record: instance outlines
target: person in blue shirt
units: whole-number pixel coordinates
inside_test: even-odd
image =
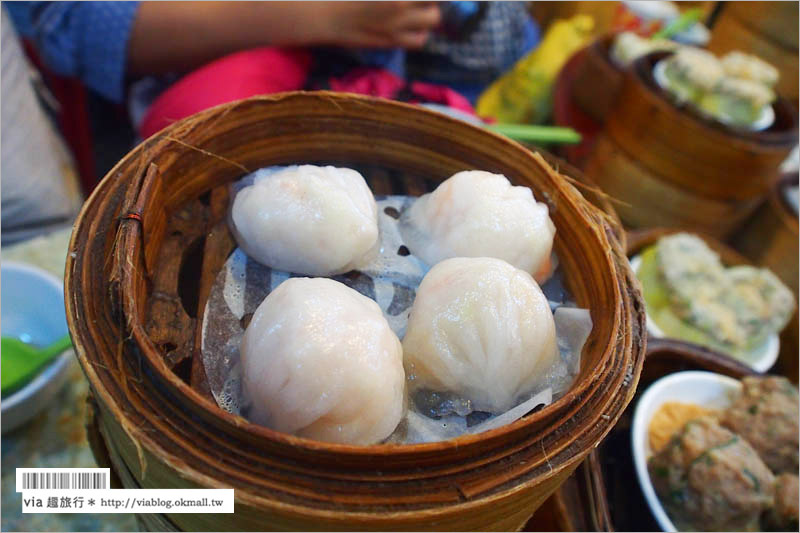
[[[89,88],[115,102],[123,102],[127,83],[138,76],[186,72],[224,55],[244,49],[270,45],[291,46],[331,45],[353,47],[421,47],[440,20],[439,6],[434,2],[101,2],[9,2],[6,6],[19,32],[34,42],[45,63],[58,74],[77,77]]]
[[[447,85],[465,93],[473,102],[479,92],[535,45],[539,33],[527,13],[526,2],[105,2],[93,2],[9,2],[5,4],[20,34],[32,40],[48,67],[59,74],[77,77],[88,87],[113,102],[123,102],[130,81],[140,77],[188,72],[214,59],[236,51],[267,45],[348,48],[361,63],[388,68],[401,76]]]

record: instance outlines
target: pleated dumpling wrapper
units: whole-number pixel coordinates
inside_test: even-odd
[[[499,259],[487,258],[454,258],[441,261],[427,273],[419,287],[410,314],[407,332],[403,341],[404,361],[411,391],[446,392],[471,403],[473,410],[496,413],[507,411],[543,384],[547,373],[558,356],[555,325],[548,301],[531,275]]]
[[[279,431],[322,441],[365,445],[378,442],[389,436],[400,422],[405,410],[405,379],[400,342],[375,302],[341,283],[327,278],[289,278],[268,295],[256,310],[241,342],[242,385],[245,404],[250,406],[248,416],[252,421]]]
[[[257,175],[253,184],[242,189],[235,196],[231,213],[232,229],[237,242],[247,255],[259,262],[274,269],[314,276],[328,276],[356,269],[377,243],[379,234],[375,199],[361,174],[352,169],[327,166],[299,165]]]
[[[513,186],[505,176],[483,171],[474,170],[459,172],[443,182],[432,192],[421,197],[404,213],[401,228],[406,244],[412,253],[431,266],[445,259],[455,257],[491,257],[501,259],[533,275],[540,282],[551,274],[550,257],[556,228],[549,217],[548,206],[537,201],[528,187]]]

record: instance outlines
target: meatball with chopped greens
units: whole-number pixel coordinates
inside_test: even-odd
[[[758,453],[770,469],[776,474],[785,473],[798,474],[798,453],[800,428],[798,406],[798,391],[786,378],[778,376],[753,377],[742,379],[742,393],[722,416],[721,424],[744,438]]]
[[[759,518],[774,502],[774,477],[752,447],[742,438],[723,427],[712,417],[703,417],[689,422],[675,435],[664,449],[649,460],[650,475],[660,499],[678,530],[725,531],[754,531],[759,529]]]

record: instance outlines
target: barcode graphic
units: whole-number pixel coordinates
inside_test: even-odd
[[[107,469],[26,469],[18,469],[17,476],[17,490],[72,490],[105,489],[109,488],[109,473]]]

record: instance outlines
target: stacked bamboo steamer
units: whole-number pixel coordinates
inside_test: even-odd
[[[328,93],[294,93],[254,98],[218,107],[176,123],[138,146],[110,171],[84,206],[73,232],[65,281],[68,319],[78,358],[89,381],[101,440],[94,449],[105,449],[125,486],[149,488],[213,487],[235,489],[235,515],[169,514],[141,522],[147,527],[192,530],[382,529],[518,530],[610,430],[634,394],[645,350],[644,315],[639,288],[609,221],[537,155],[508,140],[440,114],[406,105],[357,96]],[[228,183],[262,166],[295,162],[380,166],[386,171],[369,182],[376,194],[425,192],[456,171],[474,167],[505,174],[548,202],[557,233],[555,245],[569,288],[579,305],[589,308],[595,325],[582,354],[580,373],[570,391],[552,404],[500,429],[443,442],[413,445],[351,446],[319,442],[275,432],[223,411],[213,401],[203,381],[198,332],[210,286],[233,242],[225,222]]]
[[[772,105],[776,115],[775,124],[764,132],[737,132],[700,116],[687,107],[680,107],[671,101],[666,91],[657,86],[652,74],[653,66],[669,53],[654,53],[637,60],[627,72],[612,112],[608,115],[604,132],[598,138],[585,171],[605,192],[623,202],[616,208],[623,222],[634,228],[659,226],[691,229],[724,239],[741,226],[761,202],[780,175],[779,166],[797,142],[797,123],[792,106],[783,98]]]
[[[579,64],[576,68],[575,77],[570,88],[571,95],[577,105],[593,119],[599,123],[603,123],[613,107],[624,79],[624,70],[611,61],[610,49],[617,34],[611,33],[598,38],[583,50],[583,56]]]
[[[730,1],[722,3],[722,9],[714,24],[708,48],[719,56],[734,50],[741,50],[755,55],[774,65],[779,71],[781,76],[776,88],[778,93],[792,102],[797,108],[798,96],[798,2],[769,1],[763,2]]]

